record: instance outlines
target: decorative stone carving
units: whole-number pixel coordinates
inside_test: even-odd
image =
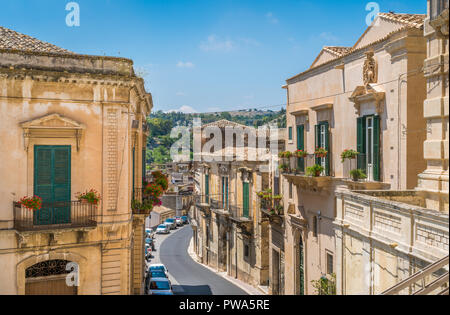
[[[75,138],[77,145],[77,151],[79,151],[82,134],[85,127],[84,125],[59,114],[52,114],[20,124],[23,129],[24,145],[24,149],[28,152],[29,142],[30,138],[46,138],[50,137],[67,138]]]
[[[378,66],[376,61],[374,57],[374,53],[373,50],[370,50],[365,53],[366,56],[366,60],[364,61],[363,72],[363,81],[365,86],[366,86],[371,83],[377,83],[378,79]]]
[[[385,92],[381,91],[379,87],[370,85],[370,83],[365,86],[358,86],[353,93],[349,99],[349,100],[353,102],[357,115],[360,115],[360,105],[363,103],[368,103],[373,102],[376,107],[376,112],[380,115],[383,113],[384,109]]]
[[[438,36],[438,37],[443,38],[447,38],[448,40],[449,32],[449,9],[445,9],[441,14],[431,21],[430,20],[430,25],[435,29]]]

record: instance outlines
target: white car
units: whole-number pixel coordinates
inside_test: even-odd
[[[162,224],[157,227],[156,232],[158,234],[169,234],[170,232],[170,228],[169,226],[165,224]]]
[[[147,273],[149,271],[162,271],[166,274],[168,274],[168,269],[164,266],[166,265],[160,264],[152,264],[148,265]]]
[[[175,217],[175,221],[177,225],[177,226],[181,226],[183,225],[183,221],[181,217]]]

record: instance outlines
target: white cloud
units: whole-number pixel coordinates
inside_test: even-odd
[[[198,113],[194,108],[193,108],[189,106],[186,105],[182,106],[178,109],[177,109],[166,111],[166,113],[179,112],[187,114]]]
[[[176,93],[176,96],[186,96],[186,94],[184,92],[180,91]]]
[[[319,35],[320,37],[321,38],[327,41],[330,41],[335,42],[339,40],[339,38],[335,36],[330,32],[324,32]]]
[[[230,39],[224,40],[219,39],[216,35],[210,35],[207,40],[207,41],[202,42],[200,45],[200,49],[201,49],[205,51],[218,51],[227,52],[231,51],[234,47],[234,44]]]
[[[278,24],[279,20],[274,16],[272,12],[268,12],[266,15],[266,17],[270,23],[274,24]]]
[[[184,68],[192,68],[196,66],[191,62],[184,62],[180,61],[177,63],[177,67]]]

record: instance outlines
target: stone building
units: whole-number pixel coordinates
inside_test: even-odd
[[[288,79],[285,88],[288,96],[287,115],[288,134],[286,147],[288,151],[307,150],[306,157],[286,159],[282,187],[286,216],[284,220],[284,294],[317,294],[312,281],[327,279],[336,274],[337,294],[372,294],[379,293],[414,272],[416,265],[433,261],[441,256],[441,250],[423,246],[415,252],[410,236],[412,218],[427,216],[421,223],[424,230],[436,230],[444,242],[448,235],[448,215],[421,209],[425,204],[412,190],[417,186],[418,175],[426,169],[423,144],[427,136],[427,127],[423,105],[427,95],[426,79],[423,70],[423,63],[427,55],[427,41],[423,34],[425,15],[381,13],[352,47],[325,47],[308,70]],[[396,202],[408,200],[413,204],[400,213],[395,213]],[[354,159],[341,160],[341,155],[346,149],[360,152]],[[354,182],[351,170],[360,170],[368,177]],[[317,174],[308,174],[308,168],[322,166]],[[318,147],[327,151],[326,156],[314,154]],[[280,268],[272,265],[271,270]]]
[[[131,202],[141,187],[144,174],[143,159],[146,140],[145,119],[152,109],[152,97],[145,90],[143,80],[135,76],[132,60],[112,57],[80,55],[5,28],[0,27],[0,138],[2,145],[0,152],[0,263],[2,270],[0,277],[0,294],[139,294],[143,283],[144,261],[144,220],[148,213],[131,210]],[[37,195],[43,198],[43,209],[34,212],[16,203],[23,197]],[[84,192],[90,189],[98,190],[102,198],[97,206],[86,204],[76,199],[77,192]],[[66,282],[68,273],[77,269],[78,281]]]
[[[269,279],[269,255],[268,251],[269,231],[269,221],[261,212],[259,200],[257,193],[271,186],[271,161],[265,149],[260,151],[249,144],[248,138],[260,133],[253,129],[230,121],[224,120],[202,126],[202,148],[201,161],[195,162],[196,204],[190,214],[194,229],[194,250],[201,262],[257,287],[267,287]],[[224,136],[227,128],[240,129],[245,131],[245,137],[242,154],[243,158],[239,159],[237,140],[230,144],[226,144],[225,137],[233,140],[233,135]],[[220,145],[212,154],[206,148],[207,141],[214,138],[207,132],[208,128],[215,128],[220,131],[224,141]],[[267,134],[261,137],[265,146],[272,135]],[[278,142],[277,132],[274,136]]]

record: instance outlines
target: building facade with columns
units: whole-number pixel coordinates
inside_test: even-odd
[[[139,294],[143,283],[144,263],[144,220],[147,214],[139,211],[132,211],[133,190],[142,187],[143,159],[146,140],[146,117],[153,107],[151,95],[145,91],[143,80],[135,76],[132,60],[121,58],[80,55],[5,28],[0,27],[0,137],[2,145],[0,152],[0,178],[0,264],[3,269],[0,279],[0,294]],[[42,209],[35,211],[29,210],[17,202],[23,197],[36,195],[43,199]],[[91,189],[97,190],[102,198],[97,205],[80,202],[75,195]]]

